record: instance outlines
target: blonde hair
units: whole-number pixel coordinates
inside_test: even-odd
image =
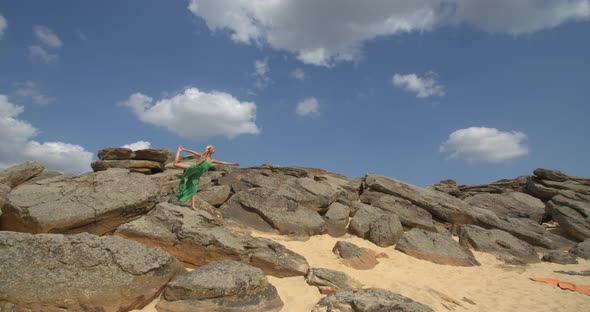
[[[212,154],[211,150],[215,147],[212,145],[207,145],[205,149],[201,155],[200,159],[201,161],[206,159],[206,158]]]

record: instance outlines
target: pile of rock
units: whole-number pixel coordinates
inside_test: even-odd
[[[166,163],[172,160],[174,155],[172,151],[164,149],[145,149],[133,151],[127,148],[105,148],[98,151],[99,160],[92,162],[91,166],[95,172],[102,171],[112,168],[123,168],[128,169],[133,172],[137,172],[145,174],[152,174],[164,171]]]

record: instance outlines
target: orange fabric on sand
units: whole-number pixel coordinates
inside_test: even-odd
[[[559,287],[562,289],[565,289],[575,291],[590,296],[590,285],[577,285],[573,283],[569,282],[562,281],[556,278],[530,278],[531,280],[545,283]]]

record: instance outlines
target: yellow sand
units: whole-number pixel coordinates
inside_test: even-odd
[[[482,265],[477,267],[459,267],[440,265],[414,258],[397,251],[393,247],[381,248],[367,241],[351,235],[335,238],[325,235],[312,237],[307,241],[293,241],[286,237],[253,232],[254,236],[270,238],[284,245],[291,250],[304,256],[312,267],[328,268],[344,272],[364,284],[365,288],[374,287],[387,289],[427,305],[436,311],[571,311],[590,311],[590,297],[541,283],[529,280],[530,277],[554,277],[579,284],[590,284],[590,276],[576,276],[554,273],[554,271],[577,271],[590,270],[590,261],[579,258],[577,265],[563,265],[548,263],[541,263],[522,267],[505,265],[492,255],[486,253],[474,252],[477,259]],[[310,311],[317,302],[323,297],[316,288],[306,284],[303,277],[279,278],[268,276],[269,280],[277,289],[285,305],[281,312],[295,312]],[[344,240],[366,248],[387,254],[389,258],[381,258],[379,264],[371,270],[356,270],[343,265],[331,251],[337,240]],[[155,301],[143,309],[137,311],[155,312]]]

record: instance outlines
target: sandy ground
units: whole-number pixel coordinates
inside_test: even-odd
[[[253,236],[269,238],[304,256],[312,267],[328,268],[344,272],[364,284],[365,288],[374,287],[387,289],[427,305],[437,311],[590,311],[590,296],[584,295],[542,283],[531,281],[530,277],[554,277],[569,282],[590,285],[590,276],[574,276],[557,273],[553,271],[577,271],[590,270],[590,261],[579,259],[579,263],[574,265],[564,265],[545,263],[534,264],[524,267],[505,265],[490,254],[474,252],[476,258],[483,265],[476,267],[459,267],[440,265],[413,258],[395,250],[393,247],[381,248],[367,241],[351,235],[335,238],[325,235],[312,237],[307,241],[294,241],[282,236],[253,232]],[[316,288],[308,285],[303,277],[279,278],[268,276],[269,280],[277,289],[284,304],[283,312],[295,312],[310,311],[317,302],[323,297]],[[390,258],[381,258],[379,264],[371,270],[356,270],[343,265],[331,250],[338,240],[345,240],[359,246],[386,253]],[[141,310],[135,311],[155,312],[156,300]]]

